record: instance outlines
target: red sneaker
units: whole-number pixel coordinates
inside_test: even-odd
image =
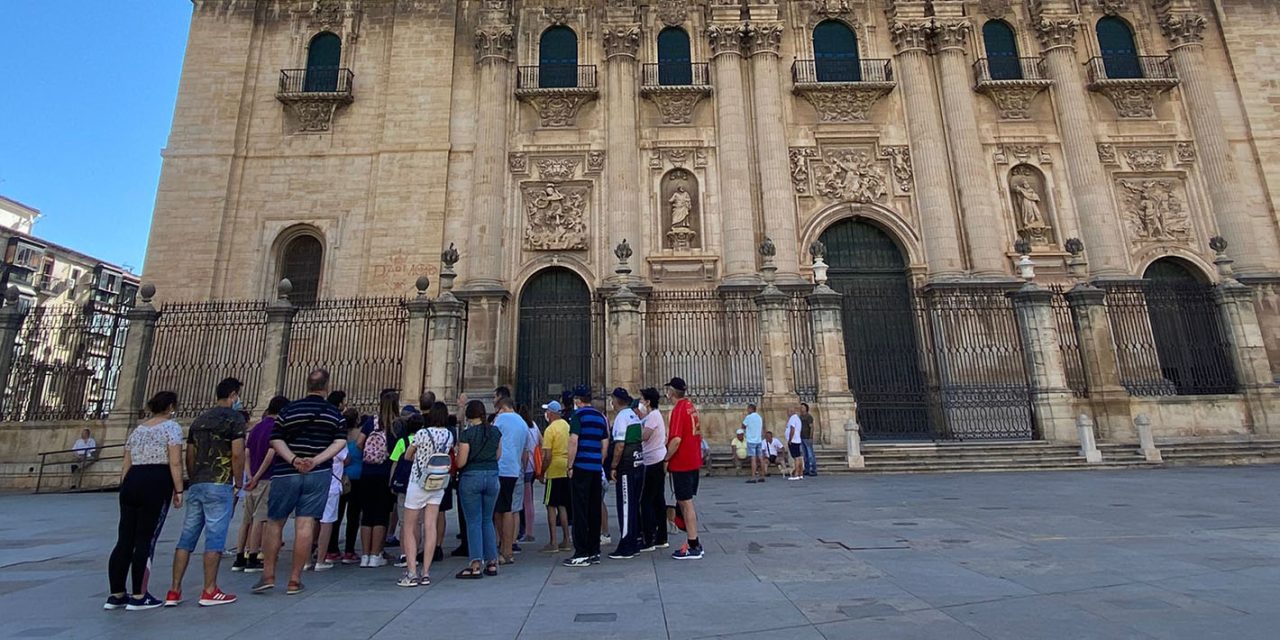
[[[341,555],[336,553],[325,554],[324,561],[331,564],[340,562],[341,558]]]
[[[181,593],[180,591],[171,590],[167,592],[163,607],[176,607],[182,602]]]
[[[353,553],[347,553],[342,556],[341,561],[342,564],[347,565],[356,564],[360,563],[360,557]]]
[[[223,592],[220,588],[216,588],[214,592],[202,592],[199,602],[199,606],[213,606],[233,603],[237,601],[237,596]]]

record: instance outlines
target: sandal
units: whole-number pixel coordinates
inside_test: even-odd
[[[500,556],[498,563],[500,565],[507,565],[514,564],[514,557]]]
[[[423,576],[419,578],[419,586],[431,586],[431,580],[429,576]]]
[[[484,575],[492,577],[498,575],[498,563],[489,563],[484,570]]]
[[[286,592],[287,595],[295,595],[305,591],[305,586],[299,581],[289,581]]]
[[[480,568],[468,566],[464,568],[455,575],[455,578],[460,579],[480,579],[485,575]]]
[[[414,587],[419,586],[420,582],[416,576],[406,572],[397,582],[397,586],[404,587]]]

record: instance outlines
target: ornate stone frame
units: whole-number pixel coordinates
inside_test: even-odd
[[[975,90],[991,99],[998,110],[1000,118],[1004,120],[1029,120],[1031,104],[1035,97],[1053,85],[1053,80],[1022,80],[978,80],[975,84]]]
[[[337,36],[341,40],[340,68],[350,68],[358,44],[363,12],[359,4],[344,3],[340,0],[319,0],[309,5],[300,6],[292,11],[292,56],[295,68],[305,68],[309,42],[319,34],[329,32]],[[293,133],[325,133],[331,130],[334,116],[338,108],[354,101],[350,90],[342,92],[323,93],[307,92],[277,92],[276,97],[284,106],[294,125]]]
[[[1156,118],[1154,102],[1157,95],[1168,92],[1179,84],[1178,79],[1160,78],[1144,78],[1140,79],[1096,79],[1087,86],[1090,90],[1102,94],[1111,102],[1120,118],[1125,119],[1152,119]]]
[[[1063,225],[1065,218],[1061,209],[1065,200],[1059,194],[1059,186],[1053,165],[1054,159],[1050,152],[1051,147],[1042,141],[1012,141],[1004,140],[995,146],[992,159],[996,177],[1002,215],[1002,223],[1007,227],[1001,232],[1015,241],[1019,236],[1017,214],[1014,210],[1009,185],[1012,171],[1021,164],[1036,168],[1044,182],[1045,216],[1053,236],[1050,245],[1040,245],[1033,248],[1033,255],[1066,255],[1060,248],[1066,240],[1079,231],[1066,229]],[[1011,250],[1008,257],[1017,257]]]
[[[544,128],[573,128],[577,126],[577,117],[583,105],[599,98],[599,77],[594,87],[528,88],[517,88],[514,93],[517,99],[531,106],[538,115],[540,126]],[[589,50],[585,45],[590,39],[588,28],[583,22],[587,16],[575,8],[541,8],[536,10],[531,8],[525,12],[536,11],[539,19],[529,21],[529,26],[525,29],[528,52],[532,59],[538,60],[538,44],[542,33],[553,26],[564,26],[573,30],[578,39],[578,63],[581,68]],[[596,64],[598,74],[600,69]]]
[[[651,240],[649,246],[654,248],[644,259],[649,264],[650,276],[655,283],[674,280],[683,282],[714,283],[718,275],[719,258],[709,244],[713,241],[709,231],[714,228],[709,224],[708,193],[714,181],[709,166],[710,148],[700,141],[688,140],[645,148],[648,158],[650,211],[655,212],[648,225]],[[698,182],[698,219],[699,246],[685,250],[667,248],[664,225],[665,215],[662,199],[662,178],[675,169],[687,170]]]
[[[792,92],[806,99],[818,111],[820,123],[864,123],[869,121],[871,111],[878,102],[895,88],[896,81],[881,82],[813,83],[794,83]]]

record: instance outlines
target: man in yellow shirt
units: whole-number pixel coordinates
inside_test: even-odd
[[[734,438],[731,440],[730,445],[734,455],[735,475],[740,474],[744,463],[748,457],[748,447],[745,438],[745,431],[742,429],[738,429]]]
[[[573,547],[569,537],[568,510],[571,500],[568,473],[569,424],[562,418],[563,406],[554,400],[542,406],[548,426],[542,437],[543,458],[546,462],[541,479],[545,485],[544,503],[547,508],[547,519],[549,530],[549,541],[540,551],[546,553],[554,553],[558,551],[572,551]],[[558,520],[562,531],[561,543],[556,545],[555,528]]]

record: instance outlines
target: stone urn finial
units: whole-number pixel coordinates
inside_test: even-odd
[[[627,275],[631,273],[631,269],[629,266],[629,261],[633,254],[633,250],[625,238],[614,248],[614,254],[618,261],[618,264],[614,271],[620,275]]]
[[[1074,237],[1066,240],[1064,244],[1065,248],[1071,256],[1067,262],[1067,270],[1072,279],[1078,282],[1083,282],[1087,277],[1087,262],[1084,256],[1084,242],[1078,238]]]
[[[282,278],[278,284],[277,289],[277,298],[281,301],[288,301],[288,299],[293,290],[293,286],[291,282],[288,278]]]
[[[1219,276],[1225,280],[1234,278],[1234,262],[1226,253],[1229,244],[1227,240],[1221,236],[1214,236],[1209,241],[1210,248],[1214,251],[1215,255],[1214,263],[1217,269]]]
[[[4,302],[5,306],[11,306],[16,304],[20,297],[20,293],[17,287],[11,284],[4,292]]]
[[[153,299],[156,293],[156,288],[153,283],[147,282],[148,283],[143,283],[139,289],[139,293],[142,303],[150,303]]]
[[[453,242],[451,242],[448,247],[441,254],[441,260],[447,268],[451,269],[460,260],[460,255]]]
[[[430,280],[428,276],[422,275],[415,280],[415,287],[417,291],[417,298],[421,300],[426,298],[428,289],[430,284]]]
[[[823,260],[825,259],[825,250],[826,252],[825,244],[819,240],[815,240],[808,248],[809,254],[814,261]]]

